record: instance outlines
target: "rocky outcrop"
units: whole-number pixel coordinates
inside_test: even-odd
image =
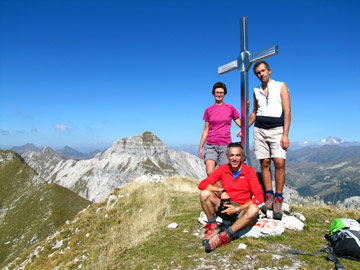
[[[335,205],[341,208],[347,208],[356,209],[360,209],[360,196],[352,196],[354,197],[346,198],[343,202],[339,202]]]

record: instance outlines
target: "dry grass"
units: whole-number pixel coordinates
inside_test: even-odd
[[[141,184],[134,182],[124,187],[123,189],[116,191],[115,195],[125,195],[118,204],[117,209],[122,211],[116,213],[118,221],[116,225],[113,225],[107,233],[105,238],[95,242],[94,247],[100,247],[98,253],[98,259],[95,264],[88,265],[88,269],[101,269],[112,268],[118,259],[119,255],[130,249],[140,245],[146,241],[161,228],[166,227],[166,219],[171,213],[171,206],[174,201],[174,193],[183,192],[188,192],[192,193],[197,192],[197,181],[186,178],[172,177],[164,180],[164,184]]]
[[[170,185],[171,190],[178,192],[196,193],[199,192],[198,187],[199,182],[195,180],[189,178],[179,177],[169,177],[171,178],[166,178],[164,182],[165,184]]]

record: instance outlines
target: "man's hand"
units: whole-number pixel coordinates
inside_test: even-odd
[[[281,147],[286,150],[290,145],[290,142],[288,136],[283,135],[280,142]]]
[[[223,211],[221,211],[221,213],[229,215],[232,215],[236,213],[236,207],[230,204],[227,203],[223,205],[227,207],[228,208]]]

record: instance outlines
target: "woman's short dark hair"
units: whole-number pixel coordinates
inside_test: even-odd
[[[220,88],[224,89],[224,95],[228,94],[227,93],[227,89],[225,83],[221,82],[216,82],[213,86],[212,94],[215,95],[215,90],[216,88]]]

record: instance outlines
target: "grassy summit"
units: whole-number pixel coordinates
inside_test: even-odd
[[[318,251],[326,243],[323,236],[328,231],[331,220],[338,217],[360,218],[360,211],[342,211],[328,207],[319,208],[299,206],[293,206],[293,210],[301,213],[307,218],[305,230],[301,232],[287,230],[282,236],[261,238],[262,239],[249,238],[235,240],[211,253],[206,254],[202,245],[203,227],[196,221],[201,209],[198,197],[197,182],[189,179],[172,177],[167,179],[162,183],[151,183],[141,184],[133,182],[121,189],[115,190],[108,200],[95,204],[78,214],[76,218],[64,226],[55,234],[29,249],[10,265],[9,270],[21,265],[29,269],[105,269],[256,269],[260,268],[277,269],[318,269],[328,269],[333,268],[333,263],[326,261],[325,255],[314,257],[306,256],[302,257],[286,254],[289,249],[298,249],[308,252]],[[360,263],[341,259],[342,263],[349,269],[355,269],[360,267]],[[175,229],[169,229],[167,225],[175,221],[179,226]],[[248,247],[244,250],[237,249],[240,243],[245,243]]]

